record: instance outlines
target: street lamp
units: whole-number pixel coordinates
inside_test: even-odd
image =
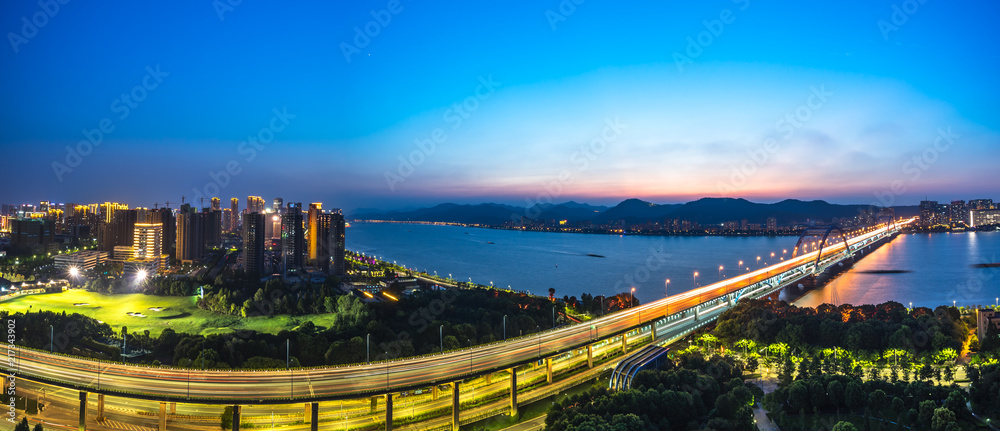
[[[743,262],[741,259],[738,264],[739,266],[737,267],[743,267]]]
[[[443,355],[443,325],[440,325],[439,329],[440,341],[440,346],[441,352]]]
[[[670,279],[666,279],[665,282],[665,291],[666,297],[669,297],[669,289]]]
[[[503,317],[503,338],[505,342],[506,340],[506,326],[507,316],[506,313]],[[443,324],[442,327],[443,329]]]
[[[757,256],[756,260],[757,262],[757,269],[761,268],[760,267],[760,258],[761,260],[760,256]]]
[[[719,267],[719,280],[722,281],[722,271],[724,268],[721,264]]]
[[[697,277],[699,274],[697,271],[693,273],[693,277],[694,283],[695,288],[697,288]]]
[[[630,303],[630,307],[634,307],[634,295],[635,289],[633,286],[631,289],[631,296]]]
[[[69,270],[69,274],[73,277],[77,277],[79,274],[79,269],[76,267],[70,267]]]

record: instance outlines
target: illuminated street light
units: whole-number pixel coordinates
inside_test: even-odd
[[[630,306],[634,306],[634,297],[635,287],[632,287],[631,290],[631,295]]]
[[[722,271],[724,268],[721,264],[719,267],[719,280],[722,281]]]
[[[142,280],[144,280],[147,276],[147,274],[145,270],[139,270],[137,273],[137,279],[141,281]]]
[[[69,274],[74,277],[78,276],[79,274],[79,269],[76,267],[70,267],[69,270]]]
[[[697,276],[700,274],[697,271],[693,273],[694,284],[696,288],[697,286]]]
[[[665,291],[666,297],[669,297],[669,289],[670,279],[666,279],[665,282]]]

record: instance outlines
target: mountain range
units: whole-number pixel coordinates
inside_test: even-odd
[[[470,204],[446,203],[427,208],[384,211],[368,208],[355,210],[349,217],[356,220],[382,220],[440,222],[498,225],[508,221],[519,221],[522,216],[537,220],[566,220],[571,223],[587,221],[599,225],[623,221],[627,224],[636,224],[651,221],[661,221],[667,218],[686,220],[706,225],[746,219],[751,223],[764,223],[768,217],[775,217],[780,226],[820,219],[826,220],[856,216],[861,209],[870,208],[870,205],[850,205],[832,204],[821,200],[805,201],[788,199],[775,203],[756,203],[740,198],[703,198],[698,200],[680,204],[657,204],[637,199],[627,199],[612,207],[591,205],[572,201],[556,204],[543,204],[525,207],[494,203]],[[899,206],[894,208],[897,217],[917,215],[917,206]]]

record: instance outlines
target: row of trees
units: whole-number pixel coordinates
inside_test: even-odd
[[[892,348],[921,355],[934,353],[947,349],[960,352],[968,334],[968,328],[955,307],[940,306],[933,310],[926,308],[907,309],[897,302],[861,306],[824,304],[816,308],[797,307],[782,301],[746,300],[721,315],[713,333],[725,342],[734,343],[742,339],[749,339],[761,344],[782,343],[797,350],[814,350],[839,347],[844,348],[858,356],[862,353],[880,354]]]
[[[697,352],[682,355],[679,366],[667,360],[660,369],[639,372],[634,379],[631,390],[614,392],[602,387],[596,387],[555,404],[550,408],[546,421],[546,430],[623,430],[627,431],[685,429],[748,431],[756,429],[751,407],[762,394],[758,386],[742,381],[742,364],[732,358],[716,356],[707,360]]]

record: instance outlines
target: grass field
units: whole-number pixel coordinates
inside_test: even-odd
[[[326,314],[295,316],[253,317],[246,318],[216,314],[196,307],[195,297],[156,296],[140,294],[127,294],[107,295],[75,289],[60,293],[21,296],[3,303],[3,308],[11,312],[44,310],[57,312],[78,313],[105,322],[117,331],[127,325],[129,332],[141,332],[148,329],[152,336],[157,336],[168,327],[179,333],[201,334],[205,335],[231,332],[242,329],[274,334],[284,329],[292,329],[309,320],[319,327],[328,327],[332,322],[334,315]],[[144,317],[127,313],[141,313]],[[162,309],[157,312],[153,308]]]

